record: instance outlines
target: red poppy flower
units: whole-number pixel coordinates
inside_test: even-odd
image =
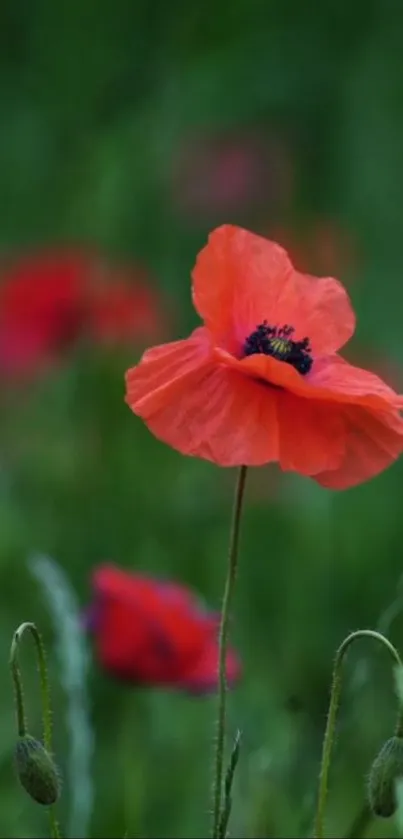
[[[18,375],[32,372],[73,339],[79,331],[83,314],[82,305],[82,277],[88,272],[89,263],[82,255],[72,252],[50,253],[20,259],[6,272],[0,285],[0,368],[5,372]]]
[[[21,258],[5,271],[0,286],[0,370],[11,375],[31,374],[48,362],[52,361],[76,339],[82,337],[101,343],[141,341],[163,335],[166,320],[158,296],[148,287],[143,271],[109,266],[92,253],[55,250]]]
[[[256,465],[277,461],[283,470],[292,470],[311,477],[323,485],[339,490],[368,479],[387,467],[403,451],[402,399],[376,375],[348,364],[337,352],[354,333],[355,319],[347,294],[339,282],[331,278],[318,279],[295,271],[284,248],[245,230],[229,225],[216,229],[199,255],[193,274],[193,302],[204,323],[186,339],[156,347],[146,352],[138,365],[126,373],[126,401],[157,437],[185,454],[202,457],[223,466]]]
[[[94,635],[98,657],[104,668],[117,677],[141,684],[174,687],[192,692],[207,692],[215,689],[217,684],[218,656],[218,644],[217,639],[219,616],[205,611],[189,590],[175,583],[160,581],[141,574],[133,574],[111,565],[101,565],[93,574],[94,602],[87,612],[86,625]],[[227,659],[227,679],[232,682],[239,676],[240,668],[238,659],[233,651],[229,651]]]

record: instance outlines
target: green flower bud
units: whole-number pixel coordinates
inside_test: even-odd
[[[386,741],[373,763],[369,776],[368,795],[370,808],[373,814],[380,817],[387,818],[391,817],[395,812],[397,808],[396,789],[396,781],[403,776],[403,738],[395,736]]]
[[[49,806],[55,803],[59,796],[60,790],[60,779],[58,771],[51,757],[42,744],[30,735],[27,734],[19,738],[15,750],[15,763],[18,777],[21,784],[30,796],[38,803]]]

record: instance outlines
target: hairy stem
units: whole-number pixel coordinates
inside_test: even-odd
[[[49,816],[50,830],[52,839],[61,839],[61,836],[58,822],[53,807],[49,807]]]
[[[241,735],[240,731],[238,729],[234,742],[228,766],[226,771],[224,785],[224,799],[221,811],[219,831],[219,835],[220,839],[226,839],[228,826],[231,813],[232,803],[232,791],[236,768],[238,763],[240,751]]]
[[[219,638],[219,680],[218,703],[218,718],[213,787],[213,814],[212,839],[219,839],[223,788],[226,711],[227,686],[226,679],[226,664],[230,616],[237,572],[239,539],[240,527],[247,467],[242,465],[239,470],[235,493],[229,543],[227,574],[222,605]]]
[[[337,651],[334,665],[329,708],[323,744],[319,783],[318,800],[315,820],[314,835],[315,839],[323,839],[324,833],[324,818],[328,787],[328,778],[338,710],[342,683],[342,668],[344,657],[351,644],[356,640],[365,637],[378,641],[387,649],[393,660],[394,664],[402,665],[398,652],[385,636],[373,630],[359,630],[346,637]],[[400,737],[403,729],[402,712],[399,710],[396,732]]]
[[[24,698],[21,671],[19,667],[17,654],[19,638],[17,629],[12,641],[9,661],[14,688],[17,723],[17,728],[19,737],[24,737],[27,733],[27,721],[24,702]]]
[[[15,690],[17,721],[18,732],[19,736],[25,736],[27,732],[27,724],[24,703],[21,673],[18,664],[18,652],[20,641],[26,632],[30,633],[34,641],[36,650],[40,683],[42,711],[43,739],[44,748],[50,755],[52,751],[52,730],[50,688],[46,663],[45,650],[41,636],[35,624],[30,622],[25,622],[19,626],[14,635],[11,646],[10,655],[10,666]],[[50,827],[52,839],[60,839],[60,832],[53,808],[49,808]]]

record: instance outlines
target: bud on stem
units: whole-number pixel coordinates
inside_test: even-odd
[[[59,797],[60,787],[59,773],[50,755],[40,742],[28,734],[18,739],[15,749],[15,762],[17,774],[21,784],[29,795],[39,804],[49,806],[55,803]]]
[[[386,741],[373,763],[370,772],[368,786],[368,798],[370,807],[373,815],[384,818],[389,818],[395,813],[397,808],[396,789],[396,781],[403,776],[403,738],[394,736]]]
[[[393,660],[394,665],[402,666],[399,654],[395,648],[385,636],[373,630],[359,630],[346,637],[337,651],[334,666],[330,701],[327,721],[323,744],[322,756],[319,783],[318,800],[315,821],[314,835],[315,839],[323,839],[324,833],[324,817],[328,786],[328,778],[338,710],[340,700],[342,667],[345,655],[350,646],[354,641],[364,637],[378,641],[387,649]],[[400,735],[402,731],[402,717],[400,711],[398,720],[395,739],[400,740]],[[380,776],[378,770],[378,779]]]
[[[14,686],[16,707],[18,738],[14,753],[16,771],[21,784],[28,794],[38,803],[49,807],[51,833],[52,839],[60,839],[59,827],[51,806],[57,801],[60,793],[60,776],[51,756],[51,719],[50,692],[44,648],[41,636],[35,624],[27,622],[22,624],[15,632],[11,646],[10,655],[10,667]],[[43,736],[43,744],[28,733],[21,674],[18,663],[18,651],[20,640],[27,630],[34,639],[38,663],[42,704]]]

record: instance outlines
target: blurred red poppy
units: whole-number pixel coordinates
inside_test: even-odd
[[[54,360],[78,338],[104,343],[136,343],[164,334],[166,318],[159,296],[149,286],[145,273],[135,266],[124,268],[108,264],[95,254],[77,251],[54,250],[20,258],[4,271],[0,283],[0,371],[11,376],[30,375]]]
[[[29,374],[51,358],[78,335],[83,317],[82,278],[89,272],[90,262],[79,253],[50,252],[32,257],[26,257],[19,260],[4,273],[0,286],[0,370],[10,375]]]
[[[205,693],[215,690],[217,684],[219,615],[206,611],[189,590],[176,583],[158,580],[141,574],[128,572],[113,565],[105,564],[97,568],[93,575],[94,600],[87,610],[85,616],[85,627],[93,634],[98,658],[103,667],[114,676],[140,685],[172,687],[191,692]],[[234,651],[230,650],[227,657],[227,680],[232,683],[240,676],[240,662]]]
[[[184,454],[201,457],[223,466],[256,465],[277,461],[284,471],[295,471],[333,489],[345,489],[373,477],[390,465],[403,452],[403,399],[375,374],[347,363],[338,352],[354,333],[356,319],[347,294],[341,283],[331,277],[318,278],[296,271],[283,247],[239,227],[225,225],[211,232],[207,246],[200,252],[193,273],[193,303],[204,323],[186,339],[157,346],[145,352],[139,364],[126,372],[126,401],[135,414],[141,417],[156,436]]]

